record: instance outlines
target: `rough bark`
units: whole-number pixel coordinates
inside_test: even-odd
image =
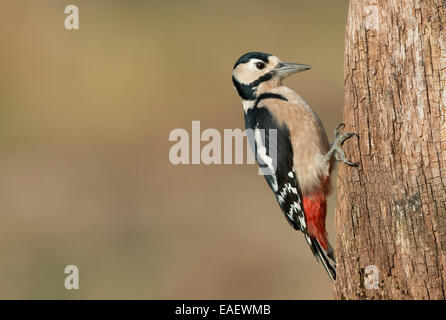
[[[338,279],[335,285],[335,297],[339,299],[446,299],[446,293],[446,106],[446,0],[350,0],[346,34],[345,61],[345,94],[344,119],[346,130],[356,132],[361,136],[359,142],[352,139],[345,144],[344,149],[349,158],[361,162],[358,168],[347,167],[343,164],[339,164],[338,193],[338,206],[336,211]],[[379,271],[379,289],[367,289],[364,281],[371,278],[364,272],[368,265],[375,265]]]

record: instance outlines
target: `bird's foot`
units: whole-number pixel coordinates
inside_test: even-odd
[[[340,123],[337,127],[334,132],[335,137],[335,141],[332,143],[331,148],[327,154],[327,158],[330,159],[334,155],[336,159],[336,160],[341,161],[350,166],[354,166],[355,167],[359,165],[359,163],[357,162],[351,162],[347,159],[342,147],[345,141],[353,136],[356,136],[359,140],[359,135],[355,133],[350,132],[344,133],[339,133],[344,129],[345,125],[344,123]]]

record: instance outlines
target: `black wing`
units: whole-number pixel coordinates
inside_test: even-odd
[[[305,215],[303,210],[302,197],[301,191],[293,167],[293,151],[288,128],[285,124],[279,124],[277,121],[266,107],[248,109],[245,115],[245,120],[247,131],[248,140],[255,155],[257,161],[262,170],[269,185],[275,194],[280,207],[291,226],[296,229],[307,233]]]
[[[279,124],[266,107],[256,108],[249,109],[245,116],[245,121],[247,129],[248,140],[255,155],[257,161],[262,170],[269,185],[275,194],[278,202],[287,220],[292,227],[303,232],[306,240],[317,259],[322,263],[328,274],[333,281],[336,279],[336,262],[333,250],[330,245],[328,252],[323,249],[315,237],[311,237],[307,231],[306,221],[302,199],[302,195],[293,166],[293,152],[289,130],[285,124]]]

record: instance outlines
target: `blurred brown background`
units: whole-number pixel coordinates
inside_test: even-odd
[[[255,165],[204,165],[174,166],[168,161],[168,152],[173,143],[168,141],[169,132],[176,127],[191,130],[191,120],[201,120],[201,128],[244,128],[242,107],[231,83],[232,66],[238,57],[249,50],[276,54],[284,61],[311,64],[313,70],[289,78],[285,84],[300,93],[318,112],[330,135],[342,117],[344,28],[348,1],[33,1],[15,0],[2,3],[0,11],[0,208],[0,298],[129,298],[162,299],[205,298],[332,299],[332,285],[321,265],[316,262],[302,236],[289,227],[263,177],[258,175]],[[70,264],[78,265],[80,272],[80,290],[71,292],[64,288],[64,267]],[[68,31],[64,29],[64,7],[70,4],[78,5],[80,12],[80,30]],[[334,239],[333,217],[335,198],[335,193],[330,200],[328,223],[330,239]]]

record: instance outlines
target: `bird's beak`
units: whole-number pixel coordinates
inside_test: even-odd
[[[311,69],[311,66],[303,64],[293,63],[287,63],[281,62],[273,69],[280,78],[284,78],[292,74],[304,71]]]

